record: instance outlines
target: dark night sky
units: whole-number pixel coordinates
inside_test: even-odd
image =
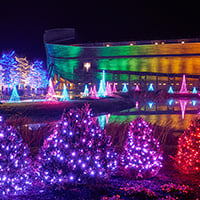
[[[38,1],[17,1],[9,1],[1,1],[0,10],[0,52],[14,49],[19,56],[26,56],[30,59],[38,58],[45,59],[45,51],[43,41],[43,34],[46,29],[57,28],[75,28],[79,39],[86,42],[111,41],[141,40],[162,39],[190,38],[195,37],[199,37],[200,29],[200,18],[198,0],[195,4],[191,1],[183,1],[179,3],[176,1],[157,1],[141,0],[128,2],[126,1],[107,1],[106,3],[95,1],[89,4],[85,1],[80,4],[78,0],[70,1],[61,1],[57,0],[51,1],[46,1],[42,0]]]

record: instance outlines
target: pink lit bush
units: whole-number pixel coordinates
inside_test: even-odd
[[[162,159],[163,161],[162,152],[159,143],[152,135],[152,126],[141,118],[140,116],[133,121],[131,122],[130,123],[128,131],[128,136],[125,142],[124,149],[121,159],[121,163],[127,173],[131,176],[135,178],[148,178],[156,175],[162,166]]]

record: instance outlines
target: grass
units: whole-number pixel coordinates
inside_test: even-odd
[[[14,127],[20,134],[24,142],[25,143],[27,144],[30,150],[32,156],[33,156],[37,155],[41,146],[42,146],[45,139],[46,138],[52,133],[53,128],[55,125],[55,123],[36,124],[33,126],[30,125],[33,124],[33,121],[26,117],[22,117],[14,118],[12,117],[6,120],[7,125],[10,125]]]
[[[20,117],[11,117],[5,121],[8,125],[12,125],[20,134],[23,139],[24,142],[28,145],[32,155],[35,156],[38,152],[44,141],[52,132],[56,124],[56,122],[50,122],[41,124],[37,124],[37,121],[33,121],[28,117],[22,117],[18,116]],[[128,121],[118,122],[120,121],[115,121],[106,125],[105,129],[107,134],[111,136],[112,138],[112,146],[114,146],[115,147],[117,152],[120,153],[122,152],[124,143],[127,136],[128,129],[129,123]],[[159,140],[161,145],[166,149],[169,147],[169,149],[176,149],[178,135],[173,134],[173,130],[171,129],[173,121],[169,121],[160,125],[154,124],[153,135],[153,136]]]

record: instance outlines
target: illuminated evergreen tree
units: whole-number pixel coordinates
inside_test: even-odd
[[[47,93],[45,99],[45,101],[57,101],[56,94],[54,90],[53,84],[51,78],[49,81],[49,85]]]
[[[17,90],[16,85],[14,85],[13,88],[9,102],[20,102],[20,98]]]
[[[140,177],[143,178],[148,178],[156,175],[162,166],[162,159],[163,161],[162,152],[159,143],[152,135],[152,126],[141,118],[142,117],[137,117],[134,121],[130,122],[128,133],[128,137],[127,138],[124,146],[124,150],[122,154],[121,163],[125,170],[126,171],[131,175],[136,178]]]
[[[69,100],[69,95],[66,87],[64,83],[64,86],[62,94],[62,99],[61,97],[60,101],[69,101],[70,99]]]
[[[29,153],[30,153],[27,145],[24,144],[20,135],[19,134],[13,127],[9,126],[2,122],[2,118],[1,117],[0,128],[0,195],[4,196],[5,197],[0,199],[3,199],[9,196],[9,199],[17,199],[15,197],[11,198],[10,194],[11,195],[24,195],[24,194],[32,189],[32,185],[34,178],[30,165],[31,161],[28,157]]]
[[[59,123],[51,136],[45,140],[43,147],[42,147],[38,157],[40,164],[39,170],[41,177],[42,182],[49,184],[76,183],[89,183],[90,180],[96,180],[104,178],[110,175],[115,171],[117,167],[117,163],[116,159],[117,155],[111,147],[110,137],[106,135],[105,130],[101,130],[100,126],[92,120],[91,108],[90,110],[89,105],[86,105],[80,109],[78,107],[74,110],[70,110],[68,113],[64,114],[61,123]]]
[[[122,92],[126,93],[127,92],[128,92],[127,84],[125,82],[122,89]]]
[[[192,121],[188,128],[185,131],[179,138],[178,143],[178,151],[176,156],[175,157],[175,165],[179,171],[185,174],[199,174],[200,172],[200,119],[195,119],[197,120]]]

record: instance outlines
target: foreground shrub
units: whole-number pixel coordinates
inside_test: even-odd
[[[126,139],[121,159],[121,163],[125,170],[128,174],[135,178],[148,178],[156,175],[162,166],[162,162],[163,158],[162,155],[162,151],[158,141],[152,136],[152,125],[144,121],[142,117],[137,117],[134,121],[130,122],[127,139]]]
[[[200,172],[200,119],[195,119],[197,120],[192,121],[188,128],[185,131],[179,138],[178,143],[178,149],[177,154],[175,157],[175,165],[178,170],[182,173],[187,174],[199,174]]]
[[[33,179],[33,174],[30,166],[31,162],[29,158],[28,157],[30,153],[27,145],[23,143],[22,139],[19,133],[11,126],[7,126],[6,123],[5,123],[1,121],[0,124],[0,195],[6,196],[15,195],[19,195],[24,194],[32,189]]]
[[[117,162],[115,158],[118,155],[112,150],[111,146],[110,137],[106,135],[105,131],[101,129],[99,125],[92,118],[91,110],[88,105],[84,105],[81,109],[77,108],[75,110],[71,110],[67,113],[63,115],[62,121],[56,127],[53,134],[45,140],[44,144],[41,149],[38,158],[40,164],[39,169],[40,176],[43,183],[57,184],[68,183],[86,183],[90,180],[96,180],[100,178],[105,178],[112,174],[117,167]]]

